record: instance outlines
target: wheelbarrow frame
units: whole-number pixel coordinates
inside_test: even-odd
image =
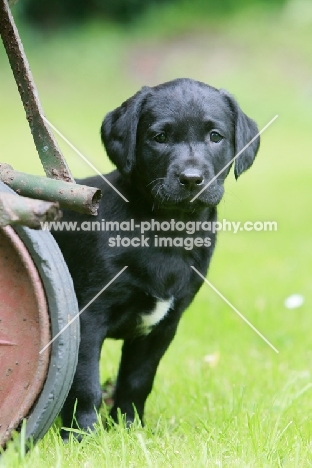
[[[33,139],[47,177],[43,177],[17,172],[8,164],[0,163],[0,231],[6,225],[14,225],[14,230],[28,251],[37,270],[44,290],[49,312],[51,341],[49,364],[44,383],[30,411],[19,421],[14,423],[14,428],[19,429],[23,419],[26,419],[26,439],[38,440],[46,433],[58,414],[68,393],[73,379],[78,357],[79,341],[79,311],[71,277],[61,253],[52,235],[46,231],[34,230],[29,227],[39,229],[41,221],[56,220],[61,216],[60,207],[65,207],[93,215],[97,214],[101,193],[99,189],[76,184],[52,133],[45,122],[43,111],[25,53],[7,0],[0,0],[0,32],[26,113]],[[12,426],[1,442],[4,447],[11,435]]]

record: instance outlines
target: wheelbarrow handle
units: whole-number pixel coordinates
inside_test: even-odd
[[[35,145],[47,177],[63,180],[68,182],[75,183],[68,166],[51,131],[42,117],[44,115],[38,94],[24,49],[7,0],[0,0],[0,33],[14,76],[24,107]]]

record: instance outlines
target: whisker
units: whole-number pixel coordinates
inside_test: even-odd
[[[145,186],[147,187],[151,184],[158,180],[163,180],[166,178],[162,177],[161,178],[157,178],[153,180],[148,184]]]

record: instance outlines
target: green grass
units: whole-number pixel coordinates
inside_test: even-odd
[[[99,129],[104,114],[119,104],[143,85],[151,85],[180,76],[189,76],[226,89],[236,96],[245,112],[256,120],[261,128],[277,113],[280,117],[263,135],[261,149],[253,168],[236,183],[231,173],[226,184],[226,194],[220,206],[220,218],[237,221],[276,220],[278,224],[278,232],[221,232],[208,279],[280,350],[278,355],[264,342],[205,284],[181,321],[177,336],[161,364],[146,410],[146,429],[136,427],[129,431],[121,426],[107,431],[100,425],[97,433],[85,438],[83,442],[63,445],[58,434],[59,421],[26,456],[16,440],[10,445],[1,462],[8,467],[221,467],[312,467],[311,443],[312,425],[311,267],[312,259],[311,187],[312,57],[310,52],[311,30],[308,15],[292,17],[288,10],[251,10],[223,19],[167,7],[150,12],[133,27],[126,29],[107,24],[92,24],[76,29],[47,34],[21,29],[25,45],[47,117],[103,172],[112,168],[100,146]],[[42,173],[4,53],[0,50],[1,111],[0,116],[0,149],[2,159],[22,171]],[[120,352],[120,343],[107,342],[104,346],[101,364],[101,381],[115,376]],[[60,142],[70,166],[77,177],[92,173],[73,152]],[[306,297],[302,308],[291,310],[285,308],[284,299],[294,292]]]

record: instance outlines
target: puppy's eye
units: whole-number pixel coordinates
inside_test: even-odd
[[[213,131],[210,134],[210,140],[215,143],[216,143],[220,142],[223,138],[223,136],[218,133],[219,132]]]
[[[163,132],[158,134],[154,137],[154,140],[159,143],[163,143],[167,142],[167,135]]]

